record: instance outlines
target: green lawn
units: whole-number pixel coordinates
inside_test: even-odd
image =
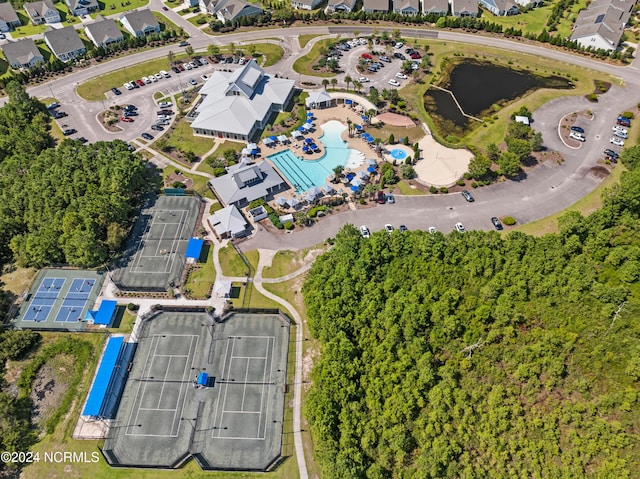
[[[602,206],[602,195],[605,189],[609,188],[618,183],[621,175],[626,169],[620,162],[613,170],[610,175],[594,190],[564,210],[542,219],[523,225],[515,227],[516,230],[536,236],[541,236],[548,233],[558,233],[558,218],[569,211],[577,211],[585,215],[589,214]]]
[[[169,70],[169,62],[166,56],[165,57],[134,65],[96,77],[79,85],[77,89],[78,95],[84,99],[98,101],[104,98],[105,93],[110,90],[113,86],[119,87],[127,81],[154,73],[163,70]],[[175,54],[176,60],[180,58],[185,58],[186,54]]]
[[[177,128],[164,136],[167,140],[167,144],[183,152],[189,151],[193,152],[196,156],[202,157],[206,153],[213,148],[214,144],[212,139],[193,135],[193,131],[190,125],[185,118],[182,118],[177,121]]]
[[[299,35],[298,42],[300,46],[300,48],[304,48],[308,43],[312,39],[317,37],[321,35],[319,34],[301,34],[303,35]]]
[[[210,16],[202,13],[199,14],[194,16],[187,19],[188,21],[194,25],[194,26],[199,27],[202,25],[206,25],[208,23]],[[205,23],[198,23],[196,22],[200,19],[206,19]]]
[[[91,14],[91,18],[95,19],[97,15],[107,16],[136,9],[145,6],[149,3],[148,0],[128,0],[125,2],[121,0],[100,0],[99,4],[101,9],[97,12]]]
[[[393,187],[397,187],[402,195],[409,196],[426,195],[428,193],[418,188],[411,188],[409,184],[404,182],[405,181],[401,181]]]
[[[265,267],[263,270],[263,278],[278,278],[293,273],[305,265],[305,258],[311,250],[326,250],[327,247],[325,243],[321,242],[309,248],[294,251],[286,250],[282,250],[277,252],[273,259],[270,267]]]
[[[293,70],[298,73],[307,75],[311,75],[321,77],[333,77],[337,74],[329,72],[317,72],[311,68],[312,64],[320,57],[320,53],[322,49],[327,48],[329,44],[336,42],[336,39],[325,39],[316,42],[311,50],[305,55],[296,60],[293,65]]]
[[[247,267],[246,265],[231,244],[225,247],[219,250],[219,259],[223,275],[228,276],[245,276],[247,272]]]
[[[256,53],[266,57],[266,61],[261,65],[264,67],[268,67],[273,65],[279,62],[284,54],[283,48],[278,45],[267,43],[256,44]],[[260,57],[258,57],[258,61],[260,61]]]
[[[160,12],[152,11],[153,15],[160,24],[161,30],[162,31],[168,30],[172,30],[176,32],[180,32],[180,27],[179,27]]]
[[[252,282],[251,282],[246,285],[238,283],[233,284],[234,287],[240,287],[240,293],[238,297],[232,299],[232,301],[234,308],[242,308],[240,307],[262,309],[262,308],[279,309],[284,310],[284,308],[278,303],[266,297],[259,293]],[[248,299],[247,303],[244,303],[245,297],[245,293],[249,299]]]
[[[27,15],[24,11],[16,11],[17,15],[20,20],[22,25],[11,32],[12,38],[18,38],[31,35],[42,33],[46,30],[47,26],[46,24],[40,25],[33,25]]]
[[[256,249],[251,251],[245,252],[245,256],[251,266],[252,270],[252,276],[254,275],[257,269],[259,260],[259,253]]]
[[[207,186],[208,178],[190,173],[183,168],[178,168],[173,165],[169,165],[163,169],[163,178],[175,172],[176,169],[180,170],[183,175],[184,176],[193,180],[193,185],[192,189],[197,192],[204,197],[214,199],[213,191]]]
[[[213,245],[205,244],[200,258],[205,258],[204,263],[198,263],[199,269],[190,273],[189,278],[184,287],[190,289],[192,297],[199,299],[204,299],[208,295],[215,280],[216,274],[212,259],[213,249]]]

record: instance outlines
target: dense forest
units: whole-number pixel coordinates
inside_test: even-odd
[[[83,267],[100,265],[118,248],[127,231],[132,212],[151,185],[144,162],[136,155],[129,152],[125,143],[119,141],[82,145],[79,141],[65,140],[56,147],[49,132],[51,118],[41,102],[28,96],[20,85],[12,83],[7,86],[9,101],[0,110],[0,263],[15,260],[18,264],[40,267],[57,263],[65,263]]]
[[[623,151],[622,160],[627,169],[618,185],[604,194],[602,208],[585,218],[574,211],[559,219],[559,233],[536,238],[515,231],[502,237],[496,232],[473,232],[430,235],[421,231],[387,234],[381,232],[363,240],[353,226],[345,227],[336,238],[335,247],[316,261],[303,287],[312,334],[320,340],[322,356],[312,371],[312,385],[305,405],[324,478],[567,478],[640,478],[640,286],[640,146]]]

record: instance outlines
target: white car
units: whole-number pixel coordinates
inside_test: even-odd
[[[586,142],[586,138],[581,134],[577,132],[573,131],[569,134],[570,139],[571,138],[582,142]]]
[[[165,78],[169,78],[170,76],[170,74],[166,71],[162,70],[158,73],[163,77]]]
[[[370,236],[370,232],[366,225],[362,225],[360,228],[360,233],[363,238],[369,238]]]
[[[145,84],[149,84],[152,83],[152,80],[145,76],[146,77],[142,77],[141,79]]]
[[[395,44],[395,48],[398,49],[402,48],[404,45],[404,43],[402,42],[398,42]]]
[[[438,230],[434,227],[432,226],[428,228],[428,232],[431,234],[435,234],[437,231]]]
[[[163,109],[172,107],[173,105],[172,103],[167,101],[163,101],[158,104],[158,107]]]
[[[203,74],[199,77],[204,81],[205,81],[209,79],[209,76],[205,74]]]
[[[203,64],[209,64],[208,60],[205,58],[203,57],[199,59],[200,63]]]
[[[153,82],[158,82],[158,77],[157,79],[155,75],[150,75],[148,78]]]
[[[624,131],[615,131],[614,134],[615,136],[623,139],[627,139],[628,138],[628,134]]]
[[[463,233],[466,231],[464,225],[460,222],[459,222],[455,224],[455,228],[457,232]]]
[[[242,57],[240,58],[238,63],[241,65],[244,65],[246,61],[244,57]]]
[[[611,143],[618,146],[623,147],[625,143],[621,138],[616,137],[612,137],[610,140],[610,144]]]
[[[159,80],[163,79],[163,75],[160,73],[158,73],[153,76],[158,80]]]
[[[385,224],[385,226],[384,227],[386,232],[390,234],[394,231],[395,228],[390,224]]]
[[[389,84],[393,86],[398,87],[400,86],[400,83],[397,81],[393,79],[392,79],[388,81]]]
[[[612,130],[615,134],[615,132],[620,132],[626,134],[628,134],[628,130],[622,127],[622,126],[617,125],[613,127]]]
[[[405,80],[406,79],[408,78],[407,75],[404,74],[399,72],[400,73],[396,73],[395,77],[401,79]]]
[[[193,65],[192,67],[191,63],[184,63],[184,65],[183,65],[186,70],[190,70],[193,69]]]
[[[365,77],[359,77],[358,80],[360,83],[366,83],[370,81],[369,78]]]
[[[134,88],[132,84],[129,82],[126,83],[125,82],[123,86],[128,90],[132,90]]]

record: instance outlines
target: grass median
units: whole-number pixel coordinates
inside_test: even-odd
[[[322,72],[316,71],[311,68],[315,61],[316,61],[320,58],[322,50],[328,48],[329,45],[336,42],[336,39],[326,39],[317,41],[310,51],[305,55],[296,60],[293,65],[293,70],[298,73],[308,75],[322,77],[332,77],[336,76],[336,73],[330,72]]]

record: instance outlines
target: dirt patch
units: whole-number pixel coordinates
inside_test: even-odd
[[[37,424],[42,428],[50,415],[55,411],[63,397],[69,385],[72,372],[71,362],[73,358],[69,356],[58,356],[51,361],[40,368],[32,384],[31,399],[33,405],[31,413],[32,421]]]
[[[396,113],[386,112],[378,115],[372,119],[372,123],[377,123],[375,122],[381,121],[388,125],[394,126],[405,127],[414,127],[415,123],[412,119],[406,116],[397,114]]]
[[[609,176],[611,174],[610,173],[609,169],[603,166],[595,166],[590,169],[590,173],[595,177],[599,179],[603,179]]]
[[[170,174],[166,177],[164,181],[165,187],[172,187],[176,183],[181,183],[185,185],[186,189],[191,189],[193,185],[193,180],[185,176],[181,173],[174,173],[176,172]]]
[[[103,111],[98,114],[98,119],[102,125],[107,131],[112,132],[119,132],[123,131],[121,127],[116,124],[119,120],[121,113],[120,111],[111,109]]]

